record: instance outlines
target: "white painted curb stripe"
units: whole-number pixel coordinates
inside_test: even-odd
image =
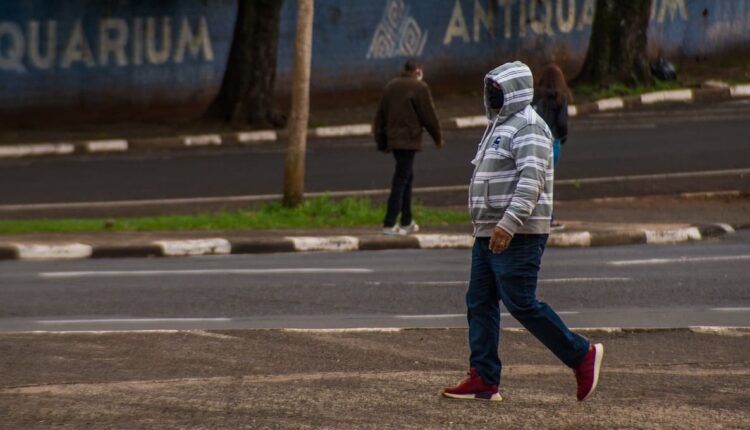
[[[463,128],[484,127],[488,124],[488,120],[486,116],[471,116],[467,117],[457,117],[453,118],[456,128]]]
[[[716,223],[714,225],[724,230],[725,232],[730,234],[735,233],[735,229],[730,225],[725,223]]]
[[[76,259],[89,258],[92,254],[92,247],[88,245],[79,243],[71,243],[67,244],[55,244],[51,245],[39,244],[13,244],[17,251],[20,260],[39,260],[62,259]]]
[[[359,249],[359,239],[353,236],[333,236],[329,237],[286,237],[293,242],[294,248],[297,251],[355,251]]]
[[[102,152],[120,152],[128,150],[128,144],[127,140],[120,139],[118,140],[103,140],[89,141],[84,143],[84,146],[87,152],[95,153]]]
[[[161,247],[164,256],[181,256],[204,255],[225,255],[231,253],[231,245],[228,240],[221,238],[210,238],[206,239],[184,240],[173,240],[157,241],[153,243]]]
[[[58,155],[67,154],[71,154],[75,151],[75,147],[73,144],[65,143],[60,143],[58,144],[34,144],[26,145],[4,146],[0,146],[0,158],[6,157],[9,158],[16,158],[28,156],[50,155],[54,154]]]
[[[259,130],[261,131],[245,132],[241,132],[237,133],[237,140],[241,143],[250,143],[268,141],[276,141],[278,137],[276,131],[272,130]]]
[[[616,97],[618,98],[611,98],[599,100],[596,102],[599,110],[602,111],[617,109],[622,109],[624,106],[624,102],[622,98]]]
[[[730,88],[730,92],[732,97],[743,97],[750,96],[750,84],[745,84],[743,85],[739,85],[733,86]]]
[[[590,232],[572,232],[570,233],[566,233],[554,234],[549,236],[549,245],[559,247],[591,247],[591,236]]]
[[[683,90],[661,91],[648,93],[641,95],[641,102],[644,104],[651,104],[670,101],[689,101],[693,99],[693,92],[689,89]]]
[[[220,135],[216,134],[206,134],[202,135],[183,136],[183,142],[185,146],[199,146],[220,145],[222,144],[222,140]]]
[[[421,249],[459,248],[467,249],[472,247],[474,243],[474,238],[470,235],[456,235],[434,234],[419,234],[414,236],[418,241]]]
[[[701,240],[702,236],[699,229],[695,227],[691,227],[687,228],[674,230],[644,230],[646,237],[646,244],[663,244],[683,242],[691,240]]]
[[[568,115],[569,117],[573,117],[577,116],[578,112],[577,106],[573,105],[569,105],[568,108]]]
[[[370,135],[372,132],[371,124],[352,124],[350,125],[339,126],[321,127],[315,128],[309,131],[311,136],[320,138],[329,137],[358,136]]]

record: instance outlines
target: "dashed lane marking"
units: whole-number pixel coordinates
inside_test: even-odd
[[[293,274],[367,274],[375,272],[371,269],[361,268],[278,268],[276,269],[220,269],[188,270],[143,270],[121,271],[79,271],[57,272],[42,272],[38,273],[39,277],[44,278],[81,278],[104,277],[131,277],[154,276],[193,276],[216,275],[270,275]]]
[[[724,256],[702,257],[689,257],[667,258],[639,259],[641,260],[629,260],[611,261],[606,264],[614,266],[628,266],[649,265],[672,264],[692,263],[711,262],[737,261],[750,260],[750,255],[736,255],[734,256]]]

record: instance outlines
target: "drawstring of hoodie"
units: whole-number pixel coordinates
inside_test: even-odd
[[[499,119],[499,116],[496,116],[491,125],[489,123],[481,140],[476,154],[474,158],[470,163],[477,166],[483,157],[487,144],[488,140],[492,133],[490,133],[494,130]]]

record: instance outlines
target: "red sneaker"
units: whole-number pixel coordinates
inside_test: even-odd
[[[577,382],[577,399],[582,402],[593,393],[597,385],[604,352],[604,348],[602,344],[593,344],[590,348],[582,362],[574,371]]]
[[[445,397],[456,399],[471,399],[495,401],[501,401],[502,397],[498,392],[498,385],[493,385],[485,384],[481,377],[474,367],[470,369],[469,377],[456,387],[450,388],[445,388],[441,394]]]

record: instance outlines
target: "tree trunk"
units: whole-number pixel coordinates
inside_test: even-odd
[[[633,86],[640,84],[648,84],[653,82],[651,75],[646,51],[647,45],[647,36],[652,0],[597,0],[589,45],[582,69],[575,81],[579,83],[587,83],[602,87],[617,83]]]
[[[284,119],[273,107],[273,97],[276,69],[280,11],[283,0],[240,0],[237,20],[232,45],[224,78],[218,95],[206,113],[206,117],[228,121],[235,125],[252,125],[265,128],[283,126]]]
[[[285,163],[283,204],[288,207],[296,207],[303,201],[307,129],[309,117],[309,90],[310,84],[314,5],[314,0],[298,0],[298,7],[295,48],[295,57],[293,69],[292,98],[291,114],[289,128],[289,140]]]

